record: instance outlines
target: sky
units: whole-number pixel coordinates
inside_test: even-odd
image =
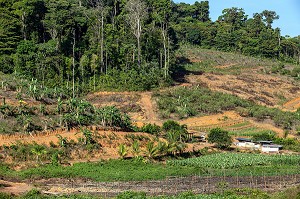
[[[278,14],[280,18],[273,23],[273,28],[279,27],[281,30],[281,35],[285,36],[288,35],[294,37],[300,35],[300,0],[209,0],[210,10],[210,18],[214,21],[222,14],[222,10],[226,8],[236,7],[243,8],[245,12],[248,16],[248,18],[253,17],[253,13],[260,13],[264,10],[269,10],[274,11]],[[174,0],[175,4],[176,3],[182,2],[192,4],[196,1],[194,0]],[[198,0],[199,2],[202,0]]]

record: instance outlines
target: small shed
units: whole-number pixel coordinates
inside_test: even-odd
[[[272,145],[273,142],[271,141],[256,141],[256,143],[263,145]]]
[[[281,150],[282,149],[282,145],[266,144],[268,145],[262,145],[261,150],[262,152],[267,153],[278,153],[280,149]]]
[[[235,139],[239,142],[234,143],[237,145],[235,146],[244,147],[253,147],[251,145],[253,144],[254,146],[254,143],[252,143],[251,139],[243,138],[237,138]]]
[[[236,138],[236,140],[238,140],[240,142],[252,142],[252,140],[247,138]]]
[[[255,143],[250,139],[246,138],[237,138],[235,139],[239,142],[234,143],[237,145],[235,146],[242,147],[255,149],[259,149],[260,147],[260,145]]]

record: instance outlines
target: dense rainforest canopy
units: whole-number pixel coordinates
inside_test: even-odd
[[[169,0],[0,0],[0,70],[4,73],[12,73],[30,79],[36,79],[46,86],[58,86],[77,93],[86,90],[112,89],[117,90],[146,90],[170,83],[172,74],[176,67],[175,50],[183,43],[188,43],[205,48],[211,48],[224,51],[233,51],[248,55],[263,57],[298,63],[300,58],[300,37],[291,38],[287,36],[281,36],[280,29],[272,27],[272,22],[280,17],[273,11],[266,10],[248,17],[242,8],[228,8],[223,10],[217,21],[211,21],[209,14],[209,1],[196,2],[192,5],[183,3],[177,4]]]

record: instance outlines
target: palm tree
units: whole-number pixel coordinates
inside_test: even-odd
[[[36,161],[39,162],[40,162],[40,156],[47,153],[47,152],[44,146],[40,145],[36,145],[38,144],[34,145],[34,146],[31,151],[35,156],[36,154]]]
[[[173,144],[175,144],[174,148],[175,146],[175,152],[181,154],[183,153],[187,146],[185,143],[181,142],[177,142]]]

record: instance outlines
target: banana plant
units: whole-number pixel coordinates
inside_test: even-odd
[[[153,141],[149,141],[146,146],[146,148],[145,152],[146,156],[150,159],[154,159],[158,154],[158,148],[155,146]]]
[[[85,145],[90,144],[96,143],[95,142],[95,141],[93,137],[93,132],[89,131],[91,130],[85,129],[81,129],[81,132],[84,138],[84,143]]]
[[[140,145],[138,141],[136,139],[133,143],[132,148],[132,152],[134,156],[134,157],[138,157],[141,151],[140,149]]]
[[[128,150],[126,146],[127,145],[121,144],[120,144],[118,149],[118,153],[121,159],[124,159],[128,152]]]
[[[36,154],[36,160],[39,164],[40,160],[40,156],[42,156],[42,155],[47,153],[47,152],[44,146],[40,145],[34,145],[34,146],[31,151],[35,156]]]

